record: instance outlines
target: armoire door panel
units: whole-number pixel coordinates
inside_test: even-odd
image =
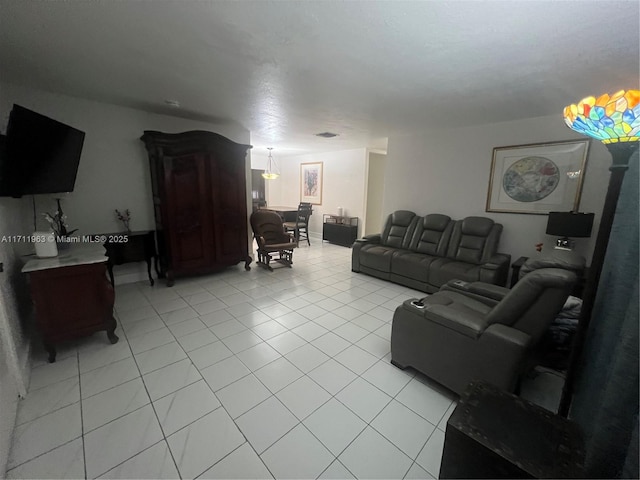
[[[196,267],[200,266],[201,260],[210,256],[207,254],[208,246],[203,245],[201,230],[195,230],[191,232],[185,232],[178,236],[177,242],[177,256],[180,260],[180,264],[186,266],[191,266]]]
[[[206,155],[187,155],[176,158],[169,158],[165,160],[165,183],[167,194],[166,206],[171,223],[168,227],[171,249],[170,247],[171,262],[178,269],[190,269],[208,266],[212,261],[213,253],[209,247],[212,236],[212,229],[207,199],[209,189],[206,172]]]
[[[214,244],[216,258],[226,262],[230,259],[236,257],[242,252],[248,250],[248,243],[246,239],[246,182],[239,182],[238,178],[244,175],[244,163],[227,161],[219,161],[211,168],[212,194],[212,202],[214,214],[216,218],[214,233],[215,240]]]

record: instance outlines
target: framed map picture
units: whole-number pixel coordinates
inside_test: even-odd
[[[525,213],[530,214],[547,214],[551,211],[578,211],[590,139],[582,140],[500,147],[494,148],[486,209],[489,212]]]
[[[323,171],[323,162],[317,162],[315,163],[302,163],[301,166],[300,178],[301,184],[301,202],[307,202],[316,205],[322,205]]]

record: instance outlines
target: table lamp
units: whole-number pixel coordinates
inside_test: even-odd
[[[546,234],[559,236],[555,248],[563,250],[573,250],[574,242],[568,237],[577,238],[590,238],[594,219],[594,213],[562,212],[550,212],[548,218],[546,230]]]

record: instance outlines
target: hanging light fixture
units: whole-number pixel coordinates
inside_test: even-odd
[[[268,161],[266,170],[262,173],[262,177],[268,180],[272,180],[278,178],[280,174],[276,163],[272,156],[272,147],[266,148],[269,150]]]

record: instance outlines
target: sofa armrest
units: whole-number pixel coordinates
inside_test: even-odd
[[[364,241],[368,243],[380,244],[381,242],[381,234],[379,233],[377,234],[371,234],[365,236],[361,239],[355,241]]]
[[[443,285],[440,290],[443,291],[451,291],[459,293],[479,301],[489,306],[493,307],[503,299],[509,291],[508,288],[484,282],[466,282],[459,280],[452,280]]]
[[[507,254],[502,254],[498,253],[493,255],[489,261],[481,265],[480,274],[480,281],[497,285],[504,286],[506,285],[511,256]]]
[[[511,256],[508,254],[503,254],[497,253],[491,257],[489,261],[483,264],[482,267],[491,270],[496,270],[502,268],[506,265],[508,269],[510,262]]]
[[[501,362],[505,362],[501,368],[508,364],[512,364],[516,367],[520,367],[520,363],[524,358],[530,346],[531,337],[526,333],[503,324],[490,324],[479,338],[483,350],[487,353],[499,356]]]
[[[369,244],[381,244],[381,234],[371,234],[373,235],[368,235],[360,239],[356,239],[352,246],[352,272],[360,272],[360,251],[363,246]]]
[[[417,313],[421,312],[425,319],[435,323],[441,326],[457,332],[470,338],[476,338],[484,331],[487,326],[484,316],[477,315],[459,310],[455,310],[445,305],[432,305],[426,304],[420,306],[421,301],[414,298],[403,302],[403,308],[410,310]]]
[[[528,348],[532,337],[526,333],[506,325],[497,323],[496,324],[492,324],[484,331],[483,336],[485,335],[493,341],[510,344],[515,348],[522,350]]]
[[[296,240],[294,235],[290,233],[284,233],[273,240],[276,242],[279,243],[296,243]]]

